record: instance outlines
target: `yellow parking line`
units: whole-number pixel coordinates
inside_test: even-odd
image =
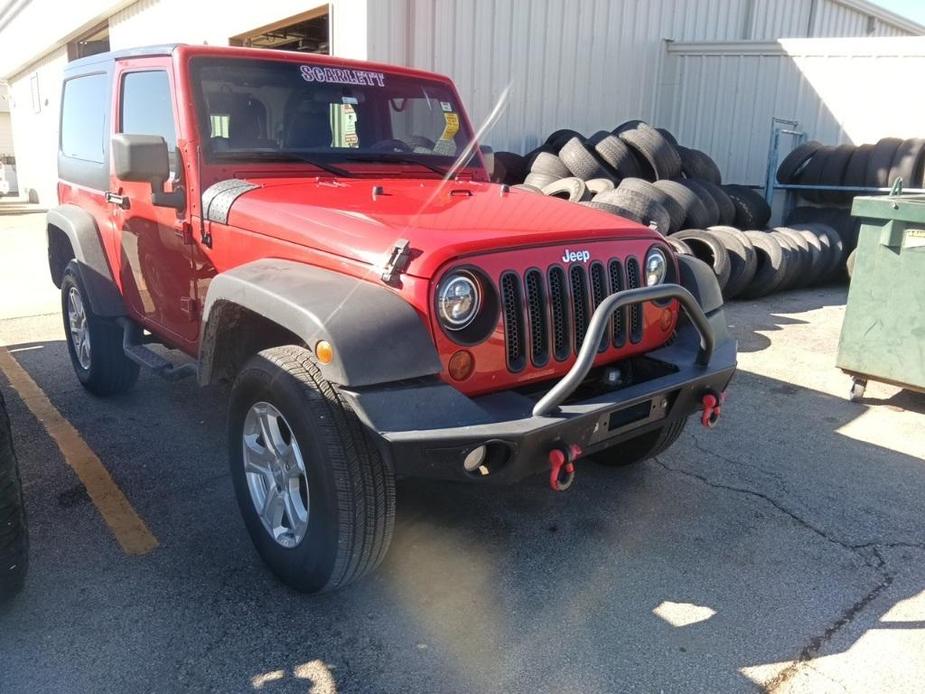
[[[86,489],[90,498],[125,552],[131,555],[143,555],[157,547],[158,542],[137,513],[97,456],[67,419],[65,419],[31,377],[10,354],[7,349],[0,347],[0,368],[25,404],[57,444],[66,462],[74,471]]]

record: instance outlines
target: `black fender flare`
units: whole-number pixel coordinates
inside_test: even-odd
[[[690,292],[697,300],[704,312],[708,316],[724,305],[722,292],[715,274],[712,268],[704,262],[692,256],[677,255],[680,274],[679,284]]]
[[[203,309],[199,380],[204,385],[218,381],[215,353],[223,326],[223,315],[233,315],[236,307],[246,309],[294,334],[313,350],[318,341],[327,340],[333,347],[334,358],[330,364],[319,364],[325,379],[342,386],[359,387],[437,375],[443,368],[430,332],[414,308],[392,290],[358,278],[293,261],[277,259],[261,259],[237,267],[214,277],[209,285]]]
[[[124,301],[114,281],[96,221],[90,213],[75,205],[65,204],[48,210],[46,218],[47,222],[48,245],[50,254],[53,247],[52,228],[62,231],[70,242],[92,310],[97,316],[112,317],[122,316],[126,314]],[[51,265],[53,260],[50,255],[49,260],[53,281],[55,269]]]

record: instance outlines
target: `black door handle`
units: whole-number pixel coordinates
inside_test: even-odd
[[[114,204],[118,206],[122,209],[129,209],[130,205],[129,197],[110,192],[106,192],[104,197],[105,197],[106,202]]]

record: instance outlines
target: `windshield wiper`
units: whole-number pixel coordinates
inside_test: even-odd
[[[442,177],[446,176],[448,170],[441,167],[408,157],[404,157],[365,155],[359,156],[348,156],[345,160],[351,162],[382,163],[409,164],[414,164],[428,169]]]
[[[213,157],[222,159],[292,162],[300,162],[309,164],[334,175],[342,177],[354,177],[353,173],[345,169],[329,164],[320,162],[312,158],[289,151],[229,151],[213,152]]]

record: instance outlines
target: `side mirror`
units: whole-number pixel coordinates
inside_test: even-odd
[[[179,210],[185,209],[185,194],[182,188],[168,193],[164,191],[164,185],[169,176],[169,165],[167,145],[163,137],[159,136],[132,134],[115,134],[112,138],[112,148],[114,171],[117,178],[125,181],[148,182],[152,190],[152,203],[157,206],[170,207]]]

